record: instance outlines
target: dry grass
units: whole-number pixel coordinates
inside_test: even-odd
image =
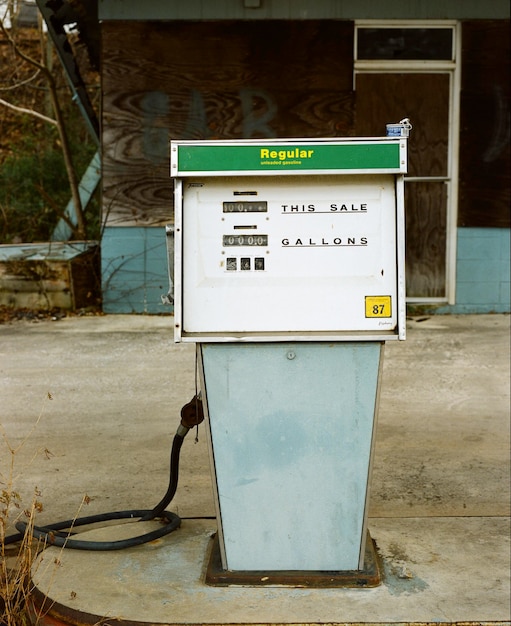
[[[0,498],[0,538],[1,544],[0,587],[0,624],[7,626],[18,626],[31,624],[25,611],[26,601],[30,593],[30,577],[32,565],[35,557],[41,547],[38,542],[33,540],[31,530],[35,516],[40,506],[36,493],[29,508],[22,511],[17,511],[17,516],[25,518],[28,523],[27,531],[22,540],[12,548],[4,544],[4,540],[8,519],[11,515],[9,509],[21,507],[18,494],[14,491],[2,490]]]
[[[37,515],[43,508],[38,488],[34,487],[28,504],[24,503],[17,486],[20,478],[17,468],[17,458],[32,436],[42,416],[42,412],[30,430],[16,446],[12,444],[2,425],[0,423],[0,457],[2,461],[0,468],[0,626],[24,626],[30,624],[26,611],[26,601],[30,593],[30,578],[32,566],[36,555],[44,546],[33,538],[33,529]],[[27,529],[23,538],[18,543],[6,545],[5,538],[16,532],[15,525],[19,520],[27,523]],[[32,460],[40,453],[37,449],[32,456]],[[45,400],[52,400],[49,392]]]

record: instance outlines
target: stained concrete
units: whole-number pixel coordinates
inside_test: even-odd
[[[379,588],[354,590],[266,588],[208,588],[202,581],[204,555],[211,533],[216,529],[205,429],[199,428],[197,443],[191,433],[183,445],[179,491],[170,508],[183,517],[182,529],[153,544],[107,555],[72,551],[46,552],[34,569],[34,581],[52,599],[85,614],[156,623],[297,623],[508,622],[510,618],[509,579],[509,315],[415,317],[408,322],[408,341],[386,345],[368,525],[382,559],[385,581]],[[0,443],[0,480],[20,494],[22,508],[28,508],[34,496],[45,508],[36,516],[39,524],[83,515],[128,508],[151,508],[166,490],[169,449],[181,406],[195,393],[194,346],[172,343],[170,317],[103,316],[66,318],[58,321],[18,322],[0,325],[0,421],[5,438]],[[97,533],[121,533],[117,527],[87,531]]]
[[[50,548],[37,565],[34,578],[38,588],[47,591],[52,603],[56,602],[66,608],[52,606],[54,613],[69,617],[80,616],[81,623],[95,623],[101,617],[161,624],[289,623],[404,622],[492,622],[506,619],[503,602],[506,592],[506,579],[497,580],[496,572],[505,573],[507,555],[499,550],[500,539],[506,532],[505,520],[490,518],[452,519],[430,518],[427,524],[415,519],[372,520],[372,532],[384,557],[385,583],[374,589],[308,589],[276,587],[257,588],[251,587],[207,588],[202,581],[203,563],[215,524],[204,520],[185,521],[181,530],[143,549],[129,549],[115,556],[105,553],[95,555],[79,552],[61,554],[57,548]],[[122,537],[121,526],[87,533],[89,538]],[[479,561],[482,551],[493,559]],[[137,524],[132,524],[131,533],[141,532]]]

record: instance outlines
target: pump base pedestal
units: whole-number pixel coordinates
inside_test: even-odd
[[[216,533],[211,540],[209,558],[205,580],[206,584],[213,586],[228,586],[232,585],[255,586],[283,586],[313,588],[367,588],[379,586],[382,582],[376,545],[367,531],[364,561],[364,569],[360,570],[336,571],[306,571],[296,570],[274,571],[229,571],[222,568],[219,537]]]

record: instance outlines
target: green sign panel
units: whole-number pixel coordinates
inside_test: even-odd
[[[398,141],[365,142],[330,144],[322,143],[284,144],[280,145],[263,143],[247,145],[190,143],[177,144],[177,166],[173,174],[181,174],[203,172],[244,172],[285,171],[368,171],[381,170],[399,172],[404,170],[401,164],[399,140]]]

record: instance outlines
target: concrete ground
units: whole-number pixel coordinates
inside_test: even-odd
[[[375,589],[307,589],[276,587],[208,588],[202,581],[205,554],[216,527],[205,428],[188,436],[183,446],[179,489],[170,508],[183,518],[182,529],[151,544],[111,554],[47,549],[32,572],[38,591],[48,596],[50,613],[63,606],[77,623],[92,623],[105,616],[122,623],[182,624],[423,623],[506,623],[510,622],[509,475],[509,315],[417,317],[408,321],[408,341],[387,343],[374,461],[368,526],[383,561],[384,582]],[[195,346],[173,343],[171,317],[125,316],[87,316],[41,321],[18,321],[0,325],[0,489],[19,493],[20,509],[11,508],[11,520],[36,499],[44,508],[36,514],[38,524],[120,509],[151,508],[160,500],[167,487],[169,447],[178,424],[180,408],[195,392]],[[89,536],[134,533],[131,525],[86,531]]]

